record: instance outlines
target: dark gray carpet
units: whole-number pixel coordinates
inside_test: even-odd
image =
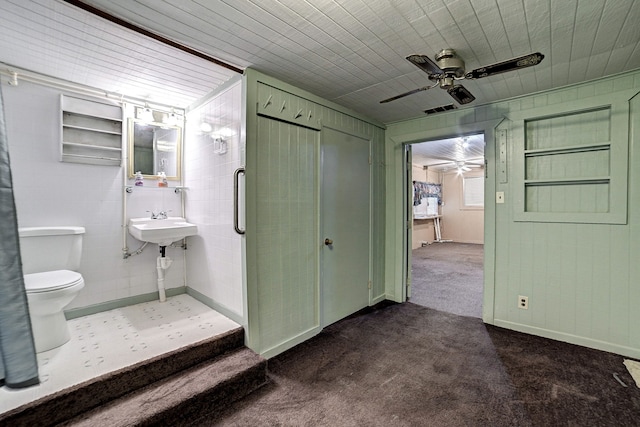
[[[522,401],[534,425],[540,426],[640,426],[640,390],[623,364],[624,357],[618,355],[494,327],[486,326],[507,373],[516,387],[518,399]],[[620,384],[614,374],[627,386]]]
[[[213,411],[198,420],[191,420],[189,425],[200,426],[537,426],[624,426],[638,425],[640,410],[640,389],[635,387],[619,356],[487,326],[478,319],[445,313],[408,303],[370,309],[334,324],[312,339],[270,360],[269,367],[271,383],[221,412]],[[629,386],[625,388],[612,377],[614,372]]]
[[[449,242],[445,243],[436,243],[412,250],[412,285],[410,301],[416,304],[442,311],[459,315],[482,318],[483,278],[483,245]]]
[[[391,306],[348,318],[325,329],[320,335],[269,361],[268,366],[272,383],[248,398],[218,419],[220,425],[239,426],[419,426],[465,425],[469,422],[493,426],[528,425],[526,414],[499,360],[481,320],[445,314],[407,303]],[[208,420],[201,425],[215,425]]]

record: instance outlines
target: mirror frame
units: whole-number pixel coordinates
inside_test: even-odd
[[[177,181],[181,181],[182,175],[182,152],[183,130],[183,126],[177,125],[169,126],[165,124],[156,122],[150,122],[143,120],[130,117],[127,136],[128,141],[127,146],[128,154],[128,178],[132,179],[135,178],[134,161],[134,153],[135,143],[134,138],[135,134],[134,129],[136,124],[155,126],[167,129],[174,129],[178,130],[178,139],[176,145],[176,175],[166,175],[167,180]],[[143,178],[153,180],[158,178],[158,174],[143,174]]]

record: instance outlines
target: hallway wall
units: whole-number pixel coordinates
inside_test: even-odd
[[[387,159],[391,169],[387,175],[387,283],[394,300],[403,301],[402,276],[402,144],[471,132],[485,132],[488,167],[485,198],[485,285],[483,321],[499,326],[640,358],[640,312],[640,266],[636,261],[640,256],[640,158],[638,153],[640,118],[640,106],[637,94],[640,90],[640,70],[600,80],[481,106],[390,124],[386,133]],[[518,295],[529,296],[529,310],[518,309]],[[505,192],[505,204],[495,204],[495,191]],[[569,156],[550,156],[556,150]]]
[[[445,240],[452,240],[459,243],[465,243],[482,244],[484,241],[484,207],[468,207],[464,205],[464,178],[469,177],[484,177],[484,171],[471,171],[459,176],[456,172],[443,174],[443,199],[444,203],[441,209],[442,214],[441,227],[442,238]]]

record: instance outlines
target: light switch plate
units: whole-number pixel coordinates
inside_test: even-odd
[[[496,204],[503,204],[504,202],[504,192],[496,192]]]

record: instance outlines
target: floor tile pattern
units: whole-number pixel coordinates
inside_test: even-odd
[[[69,320],[68,324],[71,336],[71,340],[63,346],[37,355],[41,385],[19,390],[11,390],[4,387],[0,388],[0,414],[23,404],[87,380],[134,364],[141,361],[217,335],[238,327],[239,325],[186,294],[169,297],[165,303],[155,301],[117,309]]]

